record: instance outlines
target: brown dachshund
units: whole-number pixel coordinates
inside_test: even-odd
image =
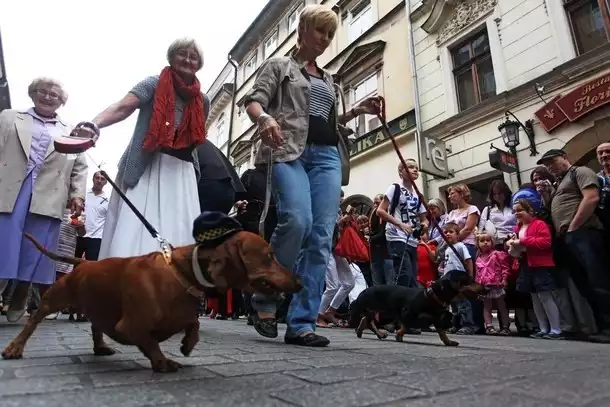
[[[199,340],[199,323],[196,312],[196,306],[203,295],[213,295],[230,288],[271,295],[283,292],[294,293],[302,288],[293,275],[276,261],[269,245],[256,234],[240,231],[229,237],[216,247],[210,248],[194,245],[174,248],[170,260],[159,252],[128,258],[111,258],[95,261],[66,257],[49,252],[30,236],[26,235],[42,253],[54,260],[69,263],[76,266],[72,272],[49,288],[42,298],[38,311],[28,320],[20,334],[1,352],[4,359],[21,358],[27,341],[41,321],[48,315],[71,306],[86,314],[92,324],[93,353],[98,356],[111,355],[116,352],[104,342],[103,334],[124,345],[135,345],[151,362],[153,370],[157,372],[176,372],[182,365],[165,357],[158,345],[180,331],[186,332],[180,350],[187,357]]]

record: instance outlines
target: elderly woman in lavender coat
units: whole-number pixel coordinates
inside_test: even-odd
[[[18,280],[6,318],[11,322],[17,322],[24,314],[28,291],[32,283],[40,285],[43,289],[55,281],[55,264],[39,252],[32,243],[23,237],[23,233],[29,233],[50,250],[56,251],[60,227],[66,204],[73,213],[80,214],[83,209],[87,175],[87,161],[83,155],[66,155],[55,152],[53,139],[70,135],[71,128],[56,114],[57,109],[66,103],[67,96],[59,82],[49,78],[37,78],[27,87],[34,106],[25,110],[3,110],[0,114],[0,205],[0,292],[2,292],[10,280]]]

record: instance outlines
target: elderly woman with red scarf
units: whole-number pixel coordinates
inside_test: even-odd
[[[159,76],[151,76],[140,82],[118,102],[110,106],[94,119],[93,123],[101,129],[126,119],[138,108],[139,112],[133,136],[120,161],[116,182],[129,199],[151,224],[155,226],[161,235],[176,246],[192,243],[192,222],[200,212],[197,182],[199,175],[199,165],[196,149],[206,138],[205,122],[209,109],[209,99],[201,92],[196,73],[203,67],[203,53],[195,41],[190,39],[181,39],[172,43],[167,52],[168,66],[162,70]],[[118,195],[114,191],[110,199],[99,258],[135,256],[158,250],[158,243]],[[91,136],[91,130],[83,126],[76,129],[73,134],[79,136]]]

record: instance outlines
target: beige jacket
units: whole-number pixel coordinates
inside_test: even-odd
[[[40,170],[34,185],[30,209],[30,213],[62,219],[68,201],[73,198],[85,198],[87,174],[88,166],[84,154],[72,155],[60,154],[54,150],[54,143],[51,142],[46,152],[44,164]],[[0,113],[0,213],[11,213],[25,177],[29,159],[32,136],[33,119],[30,115],[14,110],[5,110]],[[67,136],[71,130],[68,126],[58,121],[58,135]]]
[[[287,162],[295,160],[303,153],[306,145],[309,123],[309,98],[311,86],[308,78],[305,73],[305,63],[298,61],[292,56],[270,58],[265,61],[258,71],[257,76],[252,88],[244,98],[244,107],[253,102],[258,102],[266,113],[270,114],[277,122],[281,129],[285,139],[285,143],[273,151],[272,156],[273,162]],[[337,107],[336,104],[331,117],[331,124],[339,136],[338,149],[341,161],[342,179],[342,186],[348,185],[350,172],[349,153],[347,143],[340,130],[337,118]],[[267,162],[271,148],[263,144],[258,150],[255,160],[257,164],[262,164]],[[333,79],[330,73],[324,71],[324,81],[334,90]]]

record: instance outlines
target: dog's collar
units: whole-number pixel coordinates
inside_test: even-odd
[[[211,275],[205,270],[200,267],[197,254],[198,254],[198,250],[199,246],[196,245],[192,253],[192,267],[193,273],[198,283],[203,286],[207,288],[215,288]]]
[[[437,295],[433,290],[432,287],[428,287],[427,289],[426,287],[425,296],[430,297],[441,306],[441,307],[446,308],[449,306],[449,302],[443,302]]]

